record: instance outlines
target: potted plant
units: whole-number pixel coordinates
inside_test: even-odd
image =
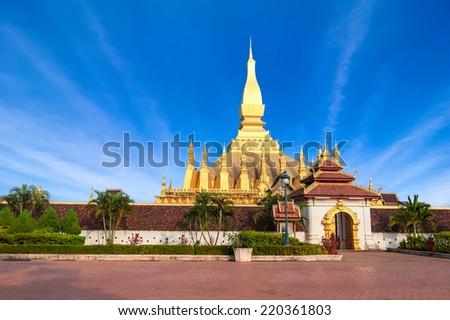
[[[252,250],[253,250],[242,238],[239,232],[235,234],[229,235],[228,239],[233,249],[235,260],[237,262],[251,262]]]

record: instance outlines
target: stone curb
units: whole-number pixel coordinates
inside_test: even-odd
[[[446,259],[450,259],[450,254],[443,253],[437,252],[422,251],[416,250],[402,249],[396,248],[398,249],[391,248],[387,248],[387,251],[390,252],[394,252],[406,254],[410,254],[422,256],[433,257]]]
[[[33,260],[56,261],[234,261],[234,255],[105,255],[60,254],[0,254],[0,260],[5,261],[29,261]],[[295,261],[339,261],[342,259],[342,255],[306,255],[302,256],[252,256],[252,262],[272,262]]]

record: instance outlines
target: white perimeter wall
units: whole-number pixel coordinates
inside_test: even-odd
[[[197,233],[188,231],[159,231],[137,230],[118,230],[115,235],[114,244],[129,244],[129,240],[131,239],[132,235],[138,233],[143,239],[143,245],[165,244],[166,242],[169,244],[180,244],[183,235],[189,239],[189,244],[193,244],[200,239],[200,232]],[[103,230],[82,230],[80,235],[86,237],[85,243],[86,245],[105,244],[105,239]],[[229,245],[228,236],[238,232],[236,231],[227,231],[219,233],[218,245]],[[297,238],[302,242],[306,242],[305,233],[303,232],[296,232],[295,238]],[[218,232],[210,232],[211,237],[215,240]],[[202,239],[201,244],[205,244],[204,238]],[[206,231],[204,236],[208,237]],[[288,236],[292,237],[295,235],[290,235]]]

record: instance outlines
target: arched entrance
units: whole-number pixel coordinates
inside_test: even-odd
[[[341,241],[340,249],[347,249],[360,250],[358,234],[358,226],[360,222],[355,212],[343,205],[343,201],[338,199],[337,205],[329,210],[324,216],[322,220],[322,224],[324,225],[325,236],[328,238],[333,234],[339,237]]]
[[[344,250],[354,250],[353,239],[353,221],[350,215],[344,212],[337,212],[333,217],[331,223],[331,233],[334,233],[340,240],[339,249]]]

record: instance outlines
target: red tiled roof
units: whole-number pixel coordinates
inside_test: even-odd
[[[316,176],[314,180],[317,181],[335,181],[350,182],[354,180],[355,179],[352,175],[342,172],[319,172]]]
[[[398,204],[398,198],[396,194],[394,193],[381,193],[381,196],[384,201],[387,205],[394,205]]]

